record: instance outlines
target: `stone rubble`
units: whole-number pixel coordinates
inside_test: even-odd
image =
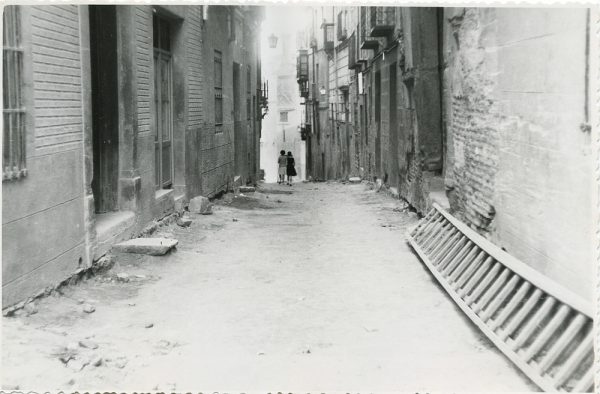
[[[249,186],[240,186],[239,188],[239,192],[242,193],[252,193],[256,191],[255,187]]]
[[[188,227],[192,224],[192,220],[188,218],[179,218],[176,222],[177,225],[181,227]]]
[[[25,312],[27,316],[35,314],[38,312],[36,304],[32,300],[32,302],[27,303],[24,308]]]
[[[126,282],[125,283],[130,281],[129,275],[126,273],[118,273],[116,276],[117,281],[124,282]]]
[[[94,306],[90,304],[85,304],[82,309],[83,311],[84,312],[89,314],[95,312],[95,310],[96,310]]]
[[[83,340],[79,341],[79,346],[83,348],[90,349],[96,349],[100,346],[98,344],[92,341],[88,340]]]
[[[207,212],[212,212],[212,205],[209,200],[209,199],[203,196],[198,196],[191,199],[189,203],[188,208],[191,213],[200,214],[210,214]]]

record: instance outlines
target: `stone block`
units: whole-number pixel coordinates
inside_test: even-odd
[[[176,223],[177,223],[178,226],[184,227],[188,227],[192,224],[192,220],[188,218],[179,218]]]
[[[126,253],[132,253],[152,255],[164,255],[178,244],[178,240],[163,238],[137,238],[124,242],[120,243],[114,246],[115,251]]]
[[[239,192],[242,193],[250,193],[255,192],[255,187],[249,186],[240,186],[239,188]]]
[[[234,177],[233,183],[233,187],[235,188],[241,186],[242,182],[241,176],[238,175]]]
[[[190,212],[199,214],[203,214],[209,211],[210,209],[210,203],[209,199],[203,196],[199,196],[195,197],[190,200],[188,208]]]
[[[138,197],[141,190],[141,176],[126,178],[119,178],[120,190],[123,203],[127,205],[126,209],[129,210],[135,211]]]
[[[361,178],[359,177],[350,177],[349,180],[350,183],[359,183],[361,182]]]

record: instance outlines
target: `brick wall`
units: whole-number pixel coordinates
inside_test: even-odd
[[[203,104],[205,113],[209,115],[204,119],[201,133],[200,152],[200,168],[202,179],[202,195],[211,196],[225,189],[234,176],[233,159],[233,127],[232,108],[233,102],[231,94],[232,86],[232,58],[228,50],[229,44],[227,21],[228,7],[218,6],[209,6],[208,17],[205,29],[206,34],[203,40],[203,51],[206,99]],[[214,50],[220,50],[223,55],[223,124],[220,128],[220,132],[216,132],[214,120]]]
[[[201,170],[200,159],[202,155],[198,153],[202,148],[201,141],[203,121],[207,115],[204,111],[204,101],[210,97],[207,90],[203,89],[206,78],[204,73],[212,71],[211,67],[207,69],[203,59],[202,47],[203,33],[202,6],[189,6],[186,13],[186,36],[185,40],[187,67],[187,119],[185,152],[186,156],[186,182],[188,197],[192,198],[202,193],[202,184],[200,174]]]
[[[444,18],[451,20],[446,27],[444,43],[447,50],[445,77],[445,103],[449,150],[446,162],[446,184],[450,189],[452,207],[464,221],[521,260],[585,297],[591,297],[592,291],[589,241],[591,236],[590,185],[591,166],[590,151],[590,136],[578,127],[585,121],[586,11],[582,9],[561,10],[551,9],[447,9]]]

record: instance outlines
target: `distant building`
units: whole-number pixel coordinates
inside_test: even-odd
[[[308,70],[299,85],[300,95],[307,95],[306,107],[311,128],[307,136],[307,173],[314,178],[337,179],[355,176],[381,181],[424,214],[435,200],[449,206],[456,216],[519,259],[585,297],[591,298],[593,288],[591,191],[592,163],[590,128],[592,106],[590,88],[590,10],[582,8],[552,9],[385,7],[314,7],[311,21],[305,29]]]
[[[273,49],[267,45],[263,36],[262,55],[263,78],[269,82],[269,110],[263,121],[261,141],[261,167],[265,172],[265,182],[277,182],[278,167],[277,160],[280,150],[291,151],[295,158],[297,175],[296,180],[305,180],[305,143],[302,139],[301,130],[305,120],[305,116],[297,90],[296,73],[297,37],[293,27],[295,13],[284,12],[289,8],[284,6],[281,7],[268,7],[266,16],[272,25],[264,27],[264,35],[274,35],[278,41]]]
[[[76,269],[89,266],[107,251],[113,243],[136,234],[151,220],[164,217],[196,195],[212,196],[231,187],[234,181],[253,184],[258,176],[261,89],[260,50],[260,25],[263,15],[262,7],[234,6],[66,5],[5,6],[3,49],[4,59],[3,206],[3,308],[65,278]]]

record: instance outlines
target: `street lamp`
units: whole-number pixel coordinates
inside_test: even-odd
[[[278,39],[278,37],[273,34],[271,34],[268,38],[269,47],[272,48],[276,48]]]

